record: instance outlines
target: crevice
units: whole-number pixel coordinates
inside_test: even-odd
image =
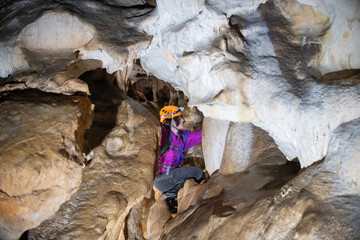
[[[129,229],[128,227],[128,223],[129,217],[133,209],[132,207],[129,212],[125,218],[124,221],[124,231],[123,229],[125,239],[128,239],[129,235],[128,229]]]
[[[84,81],[88,84],[91,95],[89,98],[91,102],[95,105],[94,111],[93,120],[89,129],[85,132],[84,139],[84,151],[86,155],[93,149],[100,145],[104,139],[111,131],[116,125],[117,113],[118,107],[125,98],[124,93],[121,92],[113,83],[115,80],[113,75],[107,74],[105,69],[96,69],[98,70],[88,71],[83,74],[78,78]]]
[[[246,44],[248,45],[248,43],[245,37],[241,32],[239,26],[239,25],[241,26],[240,22],[241,22],[240,18],[237,16],[231,16],[229,20],[229,24],[230,28],[234,30],[242,41]]]
[[[38,196],[42,194],[43,193],[51,191],[50,187],[49,189],[44,189],[34,190],[30,192],[25,194],[12,196],[10,195],[6,192],[2,190],[0,190],[0,194],[1,193],[5,195],[9,198],[13,198],[20,199],[30,196]],[[60,186],[56,186],[56,185],[51,188],[61,188]]]
[[[360,84],[360,69],[347,69],[349,70],[344,70],[332,72],[326,74],[321,77],[317,82],[322,83],[330,85],[339,85],[354,86]]]
[[[24,232],[19,239],[20,240],[29,240],[30,239],[29,236],[29,230],[28,230]]]
[[[11,196],[6,192],[0,189],[0,193],[5,195],[10,198],[14,198]]]

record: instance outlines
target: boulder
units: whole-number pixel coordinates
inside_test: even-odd
[[[93,106],[86,96],[66,96],[42,93],[38,91],[31,90],[20,92],[2,93],[0,103],[0,126],[1,131],[0,148],[0,188],[1,192],[0,203],[0,221],[0,239],[18,239],[25,230],[36,227],[42,222],[54,214],[79,188],[82,181],[83,155],[83,142],[85,131],[91,124]]]
[[[86,134],[86,145],[94,152],[94,156],[88,166],[84,168],[82,182],[78,190],[52,217],[45,221],[38,227],[29,231],[29,236],[35,238],[49,238],[114,239],[125,238],[127,233],[142,235],[141,212],[141,204],[151,196],[152,185],[156,160],[156,152],[160,130],[157,118],[143,105],[133,100],[124,98],[120,91],[117,95],[105,95],[101,98],[94,98],[95,114],[92,126]],[[132,221],[128,222],[128,219],[138,219]],[[132,224],[131,230],[128,224]]]

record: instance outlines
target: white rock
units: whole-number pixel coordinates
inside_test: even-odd
[[[224,121],[208,118],[203,119],[203,142],[202,146],[203,146],[205,165],[206,169],[210,175],[215,171],[220,168],[223,154],[225,147],[226,138],[230,122],[228,121]]]
[[[7,77],[15,72],[20,71],[27,69],[29,65],[23,53],[18,45],[12,46],[10,46],[4,43],[0,42],[0,77],[6,78]]]
[[[114,155],[116,156],[122,149],[124,145],[123,141],[119,138],[111,138],[107,140],[106,145],[106,150],[110,155]]]
[[[212,42],[219,36],[220,28],[227,26],[227,20],[225,16],[216,14],[213,10],[206,8],[203,1],[175,1],[157,1],[158,7],[148,19],[138,27],[145,31],[150,35],[153,35],[152,43],[147,51],[138,56],[144,69],[149,72],[153,72],[155,76],[171,83],[185,92],[183,84],[179,84],[179,74],[176,70],[181,64],[181,58],[185,52],[199,51],[206,47],[211,47]],[[202,60],[210,61],[210,59],[203,58]],[[152,59],[158,59],[155,61]]]
[[[225,174],[230,174],[243,171],[253,163],[250,162],[253,146],[254,136],[252,124],[248,123],[230,123],[226,136],[226,145],[224,149],[220,171],[220,173]]]
[[[226,13],[228,17],[229,17],[234,14],[236,15],[242,13],[244,13],[256,10],[259,5],[266,2],[266,0],[262,0],[244,1],[222,0],[224,1],[221,1],[211,0],[206,2],[213,8],[223,13]]]
[[[344,196],[348,194],[353,194],[358,195],[360,191],[360,177],[359,172],[360,164],[359,166],[360,158],[360,119],[356,119],[346,124],[340,126],[335,130],[330,142],[329,147],[329,151],[324,162],[323,168],[328,171],[336,174],[342,179],[343,183],[338,185],[336,191],[341,192]]]
[[[58,13],[50,12],[45,14],[33,23],[25,27],[19,35],[19,40],[25,48],[42,52],[52,52],[56,53],[72,51],[85,45],[94,37],[95,29],[92,25],[84,22],[74,15],[64,12]]]
[[[360,5],[358,0],[339,1],[333,0],[320,1],[314,0],[312,1],[306,1],[307,4],[315,5],[313,9],[322,12],[329,17],[332,23],[330,28],[324,38],[322,39],[321,50],[316,59],[311,64],[311,66],[318,69],[322,74],[349,69],[360,69],[360,24],[359,19]]]
[[[359,117],[360,107],[359,86],[340,87],[309,82],[299,95],[290,83],[297,79],[287,79],[282,74],[275,50],[269,36],[269,29],[260,11],[255,9],[262,1],[252,2],[233,3],[229,1],[217,2],[208,1],[205,7],[202,1],[184,2],[158,1],[158,7],[141,27],[149,34],[154,35],[149,49],[140,56],[142,66],[149,72],[182,90],[190,98],[189,105],[196,106],[203,112],[205,117],[241,122],[251,122],[269,132],[288,159],[298,158],[303,168],[321,159],[326,155],[332,131],[343,123]],[[301,9],[315,12],[312,16],[321,18],[313,20],[319,25],[317,30],[308,25],[300,26],[299,30],[310,35],[301,37],[299,42],[305,44],[321,35],[321,24],[327,16],[331,19],[332,25],[321,47],[320,57],[312,62],[313,66],[323,73],[351,68],[359,68],[357,61],[357,52],[360,31],[357,27],[358,22],[353,21],[357,6],[352,0],[345,4],[331,0],[325,1],[307,1],[308,7],[297,6]],[[236,59],[220,39],[226,35],[228,24],[222,13],[232,14],[238,13],[246,24],[241,31],[247,41],[246,48],[248,52],[242,52],[248,58],[249,68],[240,58]],[[340,29],[348,19],[350,22],[346,29],[352,28],[354,32],[349,31],[349,42],[333,42],[339,36],[333,29]],[[340,56],[335,62],[328,64],[327,60],[330,53]],[[232,40],[232,46],[235,50],[239,44]],[[288,13],[289,22],[295,17]],[[343,13],[338,13],[344,5],[345,9]],[[212,172],[217,167],[211,167],[208,171]],[[212,22],[205,21],[211,15]],[[340,64],[343,58],[350,60]],[[345,49],[342,53],[336,52],[341,49]],[[219,160],[214,160],[214,166]],[[310,24],[312,19],[305,23]]]

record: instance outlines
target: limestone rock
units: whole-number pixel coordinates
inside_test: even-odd
[[[232,224],[226,223],[226,219],[233,219],[237,216],[240,216],[242,211],[254,204],[260,199],[265,196],[269,196],[275,189],[270,186],[274,183],[275,177],[279,181],[287,182],[290,176],[294,173],[289,166],[276,172],[286,171],[288,175],[282,180],[278,179],[275,175],[267,176],[274,168],[269,167],[263,168],[254,166],[248,171],[224,176],[218,173],[212,175],[210,179],[205,186],[198,194],[192,202],[192,206],[180,214],[174,219],[166,224],[166,230],[163,236],[166,239],[196,238],[203,239],[208,239],[213,237],[217,238],[221,236],[233,238],[241,238],[245,235],[240,235],[241,227],[242,224],[236,220],[237,224]],[[253,222],[248,217],[244,222]],[[264,191],[256,192],[263,187]]]
[[[319,180],[312,183],[313,177],[320,173],[318,166],[312,166],[287,184],[283,186],[290,178],[296,174],[294,167],[288,164],[279,167],[254,165],[244,172],[222,176],[218,173],[213,175],[202,191],[198,192],[195,198],[191,194],[193,205],[180,214],[165,225],[164,239],[177,239],[190,238],[209,239],[213,238],[248,239],[286,239],[293,238],[322,239],[326,238],[337,239],[347,238],[356,239],[360,234],[357,221],[359,212],[358,196],[354,195],[327,197],[331,190],[333,176],[323,172]],[[325,189],[314,186],[321,183],[330,187]],[[185,203],[188,199],[182,199]],[[330,183],[323,183],[330,180]],[[287,171],[287,176],[283,175]]]
[[[215,171],[220,168],[223,154],[225,147],[226,135],[229,127],[230,121],[223,121],[209,118],[205,118],[203,122],[203,141],[204,157],[206,169],[210,175]]]
[[[38,19],[24,28],[19,35],[19,40],[23,45],[21,46],[31,51],[55,53],[68,52],[72,52],[78,48],[87,44],[94,37],[95,31],[94,27],[82,21],[75,16],[68,13],[58,13],[50,12],[43,15]],[[49,26],[53,26],[50,29]]]
[[[185,182],[184,186],[178,193],[178,198],[177,196],[178,202],[178,213],[182,213],[188,209],[193,205],[195,201],[194,201],[201,191],[205,188],[206,182],[203,181],[200,185],[193,180],[194,179],[190,179]]]
[[[314,41],[320,40],[322,42],[320,51],[310,64],[312,67],[316,68],[323,74],[334,72],[346,69],[360,69],[360,58],[358,54],[354,54],[353,50],[358,49],[360,42],[360,23],[355,19],[358,19],[358,12],[360,8],[358,1],[354,0],[340,3],[335,1],[298,1],[306,6],[310,6],[314,9],[312,11],[320,13],[324,16],[325,15],[331,23],[322,26],[329,26],[329,29],[323,37]],[[303,34],[303,44],[310,44],[313,40],[311,38],[312,30],[308,30]],[[318,18],[311,17],[312,21],[309,25],[314,26],[315,30],[318,26]],[[292,12],[297,12],[293,9],[292,7]]]
[[[21,16],[21,1],[3,3],[0,34],[4,37],[0,44],[3,60],[0,68],[5,84],[3,90],[18,88],[37,88],[45,91],[60,92],[71,94],[77,91],[87,92],[82,84],[67,83],[86,71],[101,67],[120,76],[117,83],[120,88],[129,76],[135,58],[140,58],[141,64],[146,71],[182,90],[189,98],[190,107],[195,106],[207,117],[236,122],[251,122],[267,131],[273,138],[288,159],[298,158],[303,168],[324,158],[333,131],[340,125],[359,117],[359,108],[354,107],[359,101],[358,77],[345,86],[323,84],[319,81],[324,75],[359,68],[359,23],[356,19],[359,6],[356,0],[342,2],[330,0],[314,1],[310,0],[288,1],[221,1],[188,1],[181,3],[161,0],[157,2],[154,10],[143,1],[136,2],[143,5],[132,5],[127,1],[87,2],[88,1],[38,4],[35,0],[29,7],[36,6],[34,12],[26,18]],[[43,27],[46,18],[54,33],[50,36]],[[54,38],[59,44],[55,46],[47,45],[48,37]],[[73,36],[59,26],[65,26],[78,32]],[[39,29],[39,43],[34,42],[34,29]],[[46,48],[41,48],[43,41]],[[43,15],[45,9],[49,11]]]
[[[359,201],[358,174],[357,163],[359,154],[359,135],[360,131],[359,118],[337,128],[330,142],[329,155],[321,162],[313,165],[297,173],[296,163],[284,163],[285,158],[275,151],[269,151],[270,147],[263,147],[257,151],[256,157],[257,161],[243,172],[224,175],[217,173],[213,174],[207,183],[199,186],[186,183],[184,189],[179,192],[181,204],[185,203],[186,207],[173,219],[166,223],[162,239],[175,239],[190,238],[209,239],[213,238],[244,239],[356,239],[360,236],[359,219],[360,210]],[[192,194],[183,194],[190,191]],[[275,162],[274,158],[279,158]]]
[[[83,178],[79,190],[63,205],[57,213],[36,228],[29,231],[29,236],[36,238],[62,238],[99,239],[114,239],[125,238],[126,234],[130,233],[132,237],[143,237],[141,204],[150,196],[156,160],[156,152],[160,129],[157,118],[143,105],[124,96],[122,92],[106,81],[91,83],[89,81],[90,91],[99,84],[110,93],[102,96],[101,87],[95,89],[91,98],[95,105],[95,114],[92,126],[86,134],[86,147],[94,151],[94,156],[89,165],[83,169]]]
[[[85,130],[90,126],[92,113],[91,103],[87,97],[69,97],[58,95],[51,95],[33,91],[3,93],[1,97],[0,114],[1,135],[0,142],[0,186],[1,192],[0,203],[1,222],[0,239],[17,239],[26,230],[37,226],[56,212],[62,203],[66,201],[78,190],[82,180],[82,161],[83,141]]]
[[[83,86],[75,85],[67,82],[77,78],[86,71],[93,70],[99,67],[106,68],[110,74],[119,71],[126,71],[132,64],[138,48],[146,48],[148,42],[143,34],[133,30],[132,22],[125,19],[143,14],[153,8],[144,1],[139,1],[137,6],[136,2],[120,1],[94,2],[73,2],[69,1],[57,2],[50,2],[36,1],[29,3],[25,1],[15,2],[2,2],[0,23],[3,27],[0,30],[4,38],[0,39],[1,58],[0,67],[0,77],[5,79],[6,86],[2,91],[12,88],[35,88],[50,92],[65,93],[85,92]],[[31,14],[21,15],[25,2],[27,8],[32,10]],[[116,35],[117,43],[111,43],[113,33]],[[118,36],[119,28],[126,31],[119,34],[127,36]],[[11,86],[17,82],[23,83],[20,85]],[[61,89],[64,84],[69,86],[65,89]],[[37,81],[31,81],[34,74]]]
[[[206,117],[236,122],[251,122],[267,131],[272,136],[282,152],[290,159],[298,158],[303,168],[324,158],[333,131],[340,125],[359,117],[359,108],[353,108],[360,102],[358,84],[343,86],[318,84],[318,79],[325,73],[358,67],[358,54],[349,55],[350,49],[358,49],[358,22],[354,20],[355,9],[360,8],[356,1],[349,1],[345,4],[329,0],[322,1],[261,1],[241,2],[225,1],[221,3],[213,2],[192,1],[174,8],[175,2],[157,1],[157,9],[139,26],[154,37],[148,49],[140,55],[141,63],[145,70],[183,90],[189,98],[189,105],[198,107]],[[338,13],[331,9],[344,9],[346,13]],[[338,58],[332,62],[330,55],[335,53]],[[343,30],[337,30],[341,26],[345,26]],[[225,13],[230,19],[223,18]]]
[[[360,192],[360,184],[359,186],[360,177],[358,173],[359,163],[358,165],[359,160],[360,144],[359,140],[360,136],[360,118],[347,123],[340,126],[335,130],[329,146],[329,152],[325,159],[323,164],[322,171],[325,172],[329,171],[333,174],[335,174],[336,178],[339,178],[337,184],[334,179],[334,187],[333,191],[338,195],[344,195],[346,194],[358,196]]]
[[[221,164],[220,171],[223,174],[228,174],[243,171],[251,164],[250,160],[253,148],[254,135],[252,130],[252,125],[248,123],[230,123],[225,142],[225,146]]]
[[[229,174],[243,171],[248,167],[255,163],[267,164],[273,164],[277,162],[283,163],[283,155],[279,150],[273,139],[263,130],[249,123],[235,123],[231,122],[205,118],[203,125],[204,140],[203,143],[205,154],[206,169],[211,174],[219,169],[222,174]],[[265,160],[268,162],[260,162]]]
[[[206,184],[198,186],[188,183],[181,194],[181,213],[165,223],[163,235],[151,225],[149,235],[166,239],[211,238],[278,239],[301,238],[359,238],[359,220],[358,138],[360,91],[359,58],[360,24],[358,20],[359,0],[338,1],[334,0],[248,0],[244,1],[184,0],[143,0],[69,1],[20,0],[0,2],[0,92],[31,88],[51,92],[71,95],[77,93],[89,95],[96,106],[93,127],[86,135],[85,154],[93,150],[95,156],[83,171],[84,177],[79,191],[50,219],[37,228],[29,231],[29,238],[102,238],[141,238],[140,227],[144,230],[144,221],[152,203],[151,185],[156,169],[157,137],[158,125],[157,113],[161,104],[189,105],[185,113],[197,128],[204,116],[204,154],[207,171],[212,175]],[[72,137],[60,141],[71,154],[67,157],[57,153],[63,161],[56,162],[57,166],[65,161],[70,161],[75,172],[79,171],[72,158]],[[87,80],[88,71],[101,68],[111,74],[96,83]],[[171,84],[177,91],[172,91],[167,85],[154,83],[156,77]],[[58,193],[62,202],[69,198],[72,191]],[[298,175],[296,162],[284,164],[287,160],[298,160],[303,169]],[[134,81],[132,73],[147,79],[137,85]],[[191,154],[195,157],[203,157],[198,147]],[[42,143],[31,156],[39,155],[41,146],[52,147]],[[17,141],[22,144],[28,144],[26,135]],[[17,194],[17,188],[8,186],[7,191]],[[79,157],[82,152],[80,144],[74,154]],[[195,107],[203,114],[197,115],[191,112]],[[74,190],[81,180],[74,177]],[[124,96],[125,92],[137,100],[133,101]],[[72,126],[68,130],[67,136],[74,135]],[[37,219],[38,215],[28,215],[28,220]],[[59,207],[51,206],[50,215]],[[139,62],[145,71],[137,69]],[[16,151],[15,156],[21,156],[22,152]],[[75,142],[81,142],[81,133]]]
[[[152,240],[161,238],[160,237],[164,231],[164,226],[167,221],[171,218],[171,215],[166,205],[164,198],[159,198],[151,208],[150,211],[149,216],[147,220],[147,232],[146,239]]]

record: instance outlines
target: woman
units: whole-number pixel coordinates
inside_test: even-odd
[[[188,130],[184,130],[184,125],[185,121],[181,114],[183,109],[175,106],[166,106],[160,110],[160,121],[162,125],[162,133],[159,156],[158,173],[154,182],[154,186],[163,193],[162,197],[164,197],[170,212],[175,214],[177,211],[176,207],[177,203],[175,199],[178,191],[182,188],[186,179],[192,178],[199,182],[201,180],[202,170],[197,167],[178,167],[184,162],[184,153],[194,146],[202,142],[202,130],[192,132]]]

